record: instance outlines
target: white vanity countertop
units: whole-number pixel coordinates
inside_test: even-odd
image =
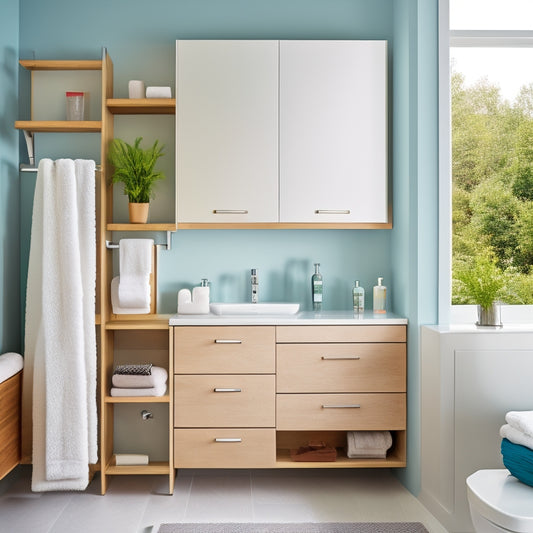
[[[171,316],[169,320],[169,326],[194,326],[241,325],[404,325],[408,323],[407,319],[391,313],[380,315],[374,315],[372,311],[367,311],[361,316],[354,316],[353,311],[329,311],[317,312],[305,311],[292,315],[218,315],[212,314],[194,315],[176,314]]]

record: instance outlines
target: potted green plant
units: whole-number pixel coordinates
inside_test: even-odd
[[[457,271],[455,275],[465,294],[467,303],[477,304],[478,308],[478,321],[476,324],[480,326],[501,326],[500,307],[500,300],[504,294],[505,282],[505,275],[497,265],[493,257],[490,253],[485,253],[475,257],[472,263],[465,266]]]
[[[164,174],[160,171],[155,170],[156,161],[163,155],[163,148],[157,139],[149,149],[140,148],[142,137],[137,137],[133,146],[118,138],[113,139],[110,143],[108,157],[114,169],[111,179],[112,183],[122,182],[124,186],[124,194],[128,196],[129,202],[129,215],[131,223],[146,223],[148,216],[149,202],[153,195],[153,189],[156,181],[165,178]]]

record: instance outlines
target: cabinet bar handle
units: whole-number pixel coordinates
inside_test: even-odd
[[[219,392],[225,393],[228,392],[241,392],[243,391],[239,388],[214,388],[214,392],[218,393]]]
[[[218,344],[242,344],[242,342],[241,340],[233,339],[215,339],[214,342]]]
[[[217,209],[213,210],[214,215],[215,214],[248,214],[248,210],[228,210],[220,209]]]
[[[242,442],[242,438],[215,438],[214,441],[218,443],[237,443]]]
[[[324,360],[360,360],[360,356],[322,356],[321,359]]]
[[[322,405],[322,408],[327,409],[342,409],[354,408],[358,408],[362,407],[358,404],[341,404],[339,405]]]
[[[349,209],[345,210],[331,210],[317,209],[316,211],[315,209],[315,214],[350,214],[351,212]]]

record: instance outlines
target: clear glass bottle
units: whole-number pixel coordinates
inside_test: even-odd
[[[353,298],[353,307],[354,313],[360,314],[364,314],[364,306],[365,292],[364,288],[359,285],[359,280],[355,280],[354,286],[352,290]]]
[[[312,293],[313,311],[321,311],[322,307],[323,295],[323,278],[320,272],[320,263],[314,263],[315,271],[313,275],[311,281],[312,289]]]
[[[382,314],[386,313],[386,287],[382,284],[383,278],[379,276],[378,281],[378,285],[373,287],[373,309],[374,313]]]

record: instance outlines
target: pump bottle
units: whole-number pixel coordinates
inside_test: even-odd
[[[379,276],[378,281],[378,285],[373,287],[373,309],[374,313],[382,314],[386,313],[386,287],[382,284],[383,278]]]

